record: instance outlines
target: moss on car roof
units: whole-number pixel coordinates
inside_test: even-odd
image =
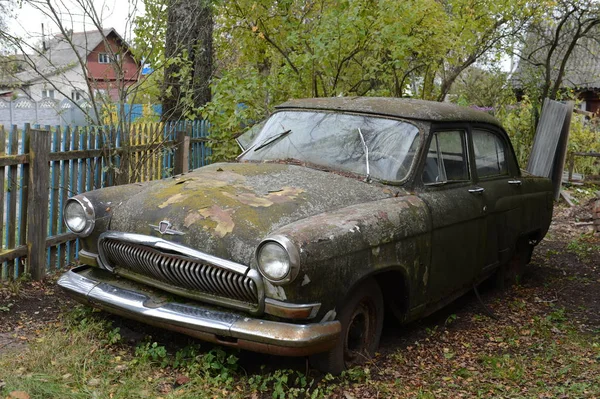
[[[448,122],[461,121],[486,123],[501,126],[498,120],[487,113],[449,103],[400,98],[368,97],[334,97],[326,98],[293,99],[277,106],[276,110],[293,109],[302,109],[344,111],[363,113],[418,120]]]

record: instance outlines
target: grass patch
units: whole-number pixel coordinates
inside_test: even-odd
[[[1,355],[0,360],[4,390],[0,390],[0,398],[12,391],[25,391],[33,398],[313,398],[365,396],[426,398],[459,396],[470,397],[593,397],[600,394],[600,338],[582,333],[571,325],[563,308],[549,308],[546,314],[534,316],[524,325],[505,324],[497,326],[492,319],[479,321],[486,324],[475,339],[461,339],[453,344],[451,336],[446,327],[436,331],[436,336],[410,348],[399,350],[372,367],[354,368],[338,378],[327,375],[318,379],[296,370],[281,370],[269,371],[263,366],[259,372],[248,373],[239,366],[235,351],[220,349],[203,351],[200,344],[189,345],[170,353],[166,347],[150,340],[135,347],[122,343],[120,331],[88,308],[79,306],[65,314],[64,322],[47,327],[23,352]],[[460,338],[463,332],[456,330],[455,335]]]
[[[368,369],[353,369],[336,378],[329,374],[318,380],[296,370],[276,370],[268,373],[263,365],[259,373],[248,374],[239,366],[235,351],[218,348],[203,352],[199,344],[189,345],[172,353],[159,343],[148,341],[133,347],[122,343],[120,331],[87,307],[77,306],[65,315],[65,321],[48,327],[23,351],[0,354],[1,385],[0,398],[14,391],[25,391],[32,398],[166,398],[236,398],[259,397],[286,398],[326,398],[339,387],[354,383],[365,383],[370,377]]]
[[[577,237],[573,239],[568,243],[566,248],[568,252],[575,254],[580,261],[584,262],[588,262],[593,255],[600,252],[600,245],[597,244],[597,239],[591,234],[582,234]]]

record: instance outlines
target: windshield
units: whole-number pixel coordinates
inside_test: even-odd
[[[338,113],[299,111],[284,111],[276,113],[270,118],[241,159],[252,161],[266,161],[294,159],[338,170],[351,172],[386,181],[399,181],[405,178],[410,168],[419,143],[419,131],[417,127],[407,122],[370,116]]]

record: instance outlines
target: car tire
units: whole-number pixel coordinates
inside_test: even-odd
[[[502,275],[503,283],[509,285],[520,284],[527,265],[530,262],[533,250],[533,246],[527,241],[523,241],[518,244],[513,256],[505,266]]]
[[[335,347],[326,352],[310,356],[310,362],[312,366],[326,373],[338,375],[347,368],[363,364],[373,357],[379,345],[383,326],[384,310],[384,304],[382,292],[375,280],[369,279],[355,289],[346,297],[338,318],[341,324],[341,332]]]

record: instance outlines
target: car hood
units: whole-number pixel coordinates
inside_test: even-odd
[[[186,174],[148,184],[145,188],[114,209],[109,230],[157,236],[217,256],[244,264],[251,264],[256,246],[268,234],[288,224],[314,215],[360,203],[373,201],[405,194],[402,189],[373,183],[366,183],[355,178],[295,165],[270,163],[264,164],[242,163],[233,164],[222,163],[211,165]],[[157,227],[162,220],[170,223],[170,230],[162,235]]]

